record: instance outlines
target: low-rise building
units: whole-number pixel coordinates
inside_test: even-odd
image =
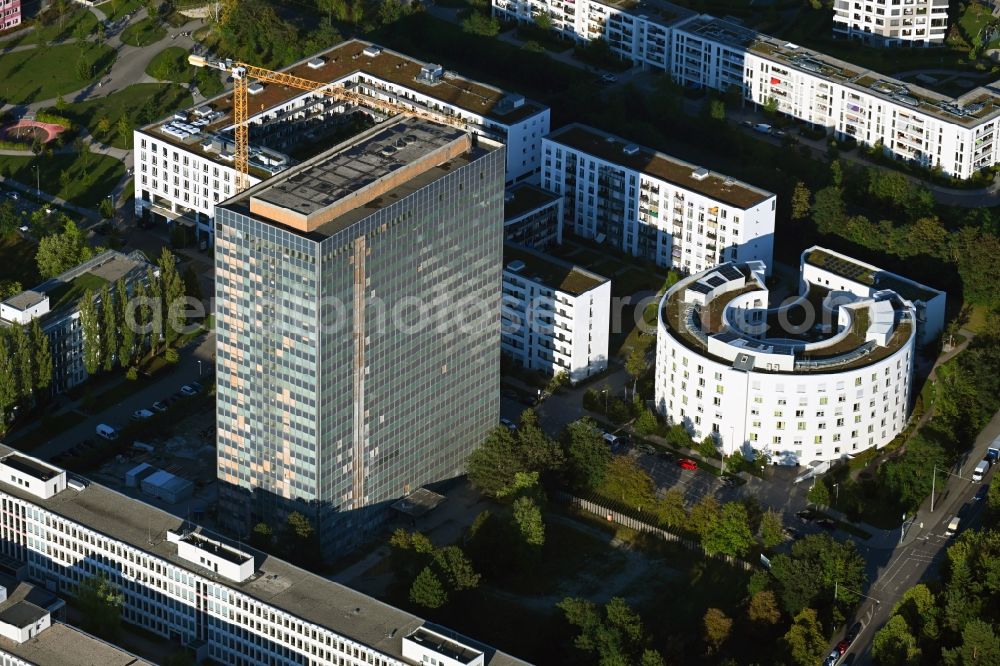
[[[534,185],[522,184],[506,191],[504,203],[504,238],[506,242],[524,246],[538,250],[543,250],[562,243],[562,197],[545,191]]]
[[[49,589],[72,594],[80,583],[94,576],[104,576],[122,593],[122,620],[192,648],[199,659],[234,665],[301,666],[307,664],[367,664],[375,666],[413,666],[431,663],[476,666],[508,666],[524,662],[350,589],[272,557],[207,532],[182,519],[96,484],[64,484],[54,490],[49,483],[28,486],[0,478],[0,554],[27,564],[27,580]],[[34,459],[24,474],[35,474],[35,467],[64,477],[65,472]],[[11,455],[28,458],[3,447],[4,463]],[[3,651],[21,654],[2,642]],[[100,660],[86,663],[118,663]]]
[[[506,244],[504,248],[504,264],[501,303],[501,350],[524,367],[552,374],[567,373],[571,382],[575,383],[607,369],[611,284],[609,279],[568,263],[521,246]]]
[[[581,237],[593,239],[642,258],[689,273],[698,272],[726,261],[772,260],[776,198],[774,194],[582,124],[570,124],[548,135],[542,143],[542,187],[563,196],[564,228]]]
[[[887,47],[898,46],[926,47],[943,43],[947,33],[949,0],[912,0],[902,3],[885,0],[836,0],[833,4],[833,36],[856,39],[868,44]]]
[[[286,71],[298,77],[339,86],[419,111],[430,111],[462,119],[470,132],[502,141],[506,146],[506,179],[509,184],[538,180],[538,156],[542,137],[549,132],[549,109],[518,94],[467,79],[436,64],[428,64],[362,40],[350,40],[289,67]],[[134,141],[136,162],[135,203],[137,216],[147,211],[196,228],[202,240],[215,237],[212,227],[216,204],[236,194],[231,92],[135,131]],[[329,98],[318,92],[305,92],[277,84],[253,82],[249,85],[250,185],[258,184],[356,134],[359,116],[367,117],[368,124],[386,119],[381,113]]]
[[[802,281],[799,295],[773,304],[764,281],[765,268],[759,261],[740,264],[727,263],[681,280],[663,296],[658,317],[655,398],[658,411],[672,423],[682,423],[695,438],[713,437],[726,456],[738,451],[749,457],[762,453],[778,464],[812,464],[852,456],[866,449],[884,447],[904,429],[908,417],[916,338],[916,313],[913,304],[887,288],[868,296]]]
[[[21,0],[0,0],[0,30],[6,30],[14,28],[20,25],[22,20]]]
[[[88,289],[92,291],[96,302],[100,304],[100,292],[106,284],[115,292],[120,281],[125,281],[127,290],[131,294],[135,284],[146,279],[149,268],[153,268],[155,275],[159,271],[140,250],[127,254],[109,250],[31,289],[11,297],[0,303],[0,327],[30,325],[33,320],[38,319],[42,329],[49,339],[53,365],[52,392],[58,393],[76,386],[88,378],[83,359],[84,338],[80,320],[79,302]]]

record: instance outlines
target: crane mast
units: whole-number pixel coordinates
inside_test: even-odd
[[[468,123],[460,118],[423,110],[415,110],[397,102],[386,100],[345,88],[341,83],[318,82],[285,72],[276,71],[230,60],[212,60],[192,54],[188,58],[189,64],[198,67],[210,67],[229,73],[234,79],[233,98],[233,113],[235,146],[236,192],[240,192],[249,187],[249,133],[248,86],[251,79],[316,93],[342,101],[373,109],[388,114],[402,114],[444,124],[467,131]]]

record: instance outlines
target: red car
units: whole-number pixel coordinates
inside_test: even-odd
[[[836,649],[838,650],[841,656],[842,656],[846,653],[850,646],[850,641],[844,640],[838,644]]]
[[[686,470],[695,470],[699,467],[696,462],[690,459],[682,458],[677,461],[678,466]]]

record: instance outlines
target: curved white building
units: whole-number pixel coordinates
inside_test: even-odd
[[[907,422],[916,333],[914,306],[890,289],[863,296],[802,282],[799,295],[771,304],[762,261],[738,264],[730,262],[679,281],[662,298],[657,326],[656,399],[658,411],[673,423],[683,423],[697,440],[713,434],[726,454],[764,452],[779,464],[808,464],[853,455],[867,448],[884,446],[902,430]]]

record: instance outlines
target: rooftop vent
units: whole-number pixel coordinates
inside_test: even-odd
[[[623,152],[625,155],[632,156],[636,155],[640,149],[638,145],[634,144],[628,144],[623,147]]]
[[[691,177],[697,181],[701,181],[707,178],[710,174],[709,170],[705,168],[701,167],[691,172]]]
[[[420,72],[416,78],[417,81],[423,83],[432,85],[438,83],[443,76],[444,70],[442,66],[437,64],[428,64],[421,67]]]
[[[264,89],[264,85],[258,82],[254,82],[247,87],[247,92],[252,95],[256,95],[262,93]]]
[[[318,69],[323,67],[325,63],[325,60],[319,57],[315,57],[308,61],[307,65],[312,69]]]
[[[525,99],[523,95],[514,93],[510,93],[501,98],[496,105],[496,110],[500,113],[506,113],[522,107],[525,105]]]
[[[507,264],[507,270],[514,273],[518,273],[525,268],[525,263],[521,260],[513,260]]]
[[[383,49],[381,47],[374,45],[368,45],[363,51],[363,55],[371,57],[375,57],[381,54]]]

